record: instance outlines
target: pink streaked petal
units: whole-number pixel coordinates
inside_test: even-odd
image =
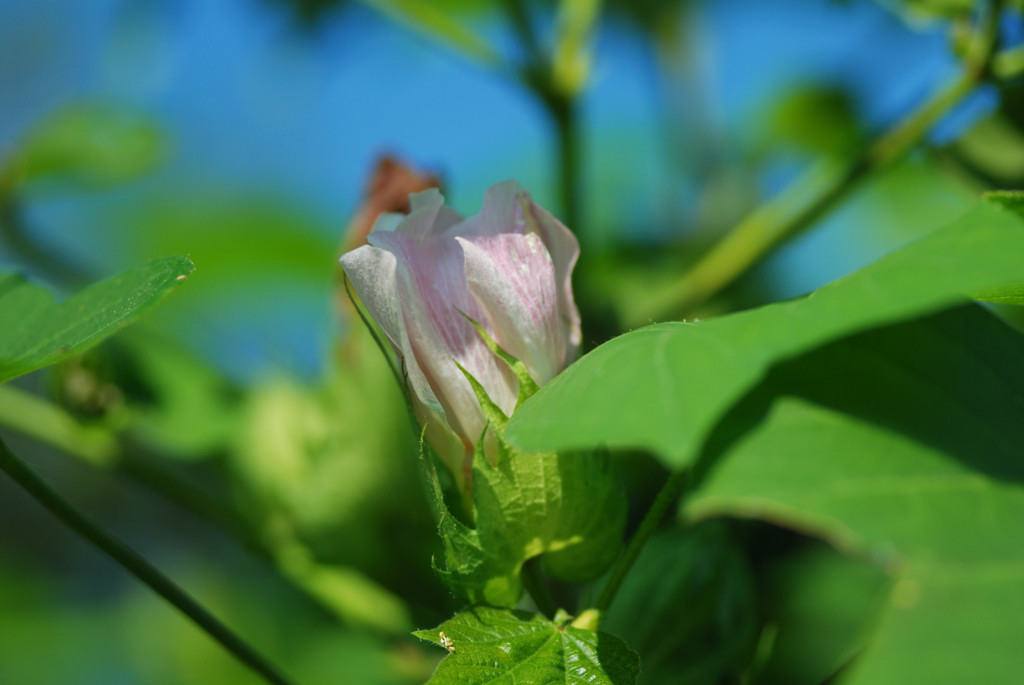
[[[507,370],[500,367],[461,312],[479,321],[483,315],[466,284],[461,251],[457,243],[450,239],[429,239],[421,242],[400,233],[379,235],[379,246],[395,255],[398,262],[398,296],[403,304],[404,322],[417,362],[444,408],[447,421],[454,431],[475,441],[483,429],[484,419],[472,389],[452,359],[456,359],[483,384],[494,401],[506,411],[511,411],[515,401],[515,382]]]
[[[527,230],[519,204],[519,196],[525,192],[516,181],[509,180],[493,185],[486,191],[484,204],[480,212],[466,219],[455,228],[448,232],[453,236],[471,237],[506,233],[523,233]]]
[[[526,223],[541,236],[554,264],[556,285],[558,292],[558,302],[559,314],[562,324],[565,328],[569,347],[566,364],[574,362],[581,340],[581,329],[580,316],[573,297],[571,275],[580,252],[579,244],[573,233],[549,212],[532,201],[526,192],[521,200]]]
[[[411,212],[403,218],[396,227],[389,221],[382,225],[383,234],[394,233],[401,233],[419,240],[426,240],[435,233],[448,228],[452,223],[452,210],[443,207],[443,198],[437,190],[433,188],[410,196],[410,202]],[[368,243],[375,244],[374,236],[379,232],[375,229],[368,237]]]
[[[566,330],[560,319],[554,266],[539,234],[507,234],[458,239],[463,251],[466,277],[469,288],[491,323],[495,340],[507,351],[525,363],[535,381],[542,384],[554,377],[565,365]]]
[[[405,221],[398,227],[398,231],[424,239],[428,236],[441,233],[462,220],[462,216],[450,208],[444,206],[444,198],[435,187],[421,192],[410,195],[410,213]]]
[[[342,256],[339,261],[370,316],[380,327],[403,359],[407,376],[414,396],[422,403],[437,412],[441,406],[416,360],[405,324],[397,282],[397,259],[391,252],[369,245],[364,245]]]
[[[478,214],[468,218],[449,232],[469,238],[482,235],[537,233],[541,236],[554,264],[558,295],[559,318],[565,331],[568,349],[565,365],[574,360],[581,341],[581,327],[579,314],[574,301],[571,282],[571,274],[579,255],[579,244],[572,232],[550,213],[532,201],[530,194],[515,181],[509,180],[494,185],[486,192],[484,206]]]

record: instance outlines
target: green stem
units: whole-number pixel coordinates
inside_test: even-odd
[[[524,585],[540,611],[549,618],[553,618],[558,608],[542,570],[539,558],[532,558],[525,562],[522,569],[522,577]]]
[[[546,100],[550,114],[554,121],[558,148],[559,191],[564,223],[578,235],[582,229],[580,213],[580,190],[581,184],[579,131],[576,100],[570,96],[552,96]]]
[[[632,327],[685,314],[718,292],[779,246],[806,230],[850,193],[870,173],[886,167],[901,159],[920,141],[933,125],[987,77],[997,41],[1002,2],[995,0],[980,19],[960,74],[902,121],[867,145],[858,157],[841,165],[826,162],[815,166],[774,199],[756,210],[736,226],[676,283],[656,297],[634,307],[625,324]]]
[[[290,685],[288,681],[270,664],[240,638],[158,570],[126,545],[90,521],[52,489],[0,441],[0,468],[43,506],[66,525],[91,543],[179,610],[238,659],[270,683],[277,685]]]
[[[553,80],[550,56],[545,53],[537,37],[528,13],[526,3],[521,0],[506,0],[504,4],[506,13],[516,32],[526,56],[526,62],[520,73],[520,80],[526,88],[533,92],[546,109],[554,128],[557,148],[558,189],[563,221],[568,227],[578,234],[580,230],[580,204],[579,199],[580,177],[580,143],[576,100],[575,96],[560,90]]]
[[[639,556],[643,548],[672,504],[684,490],[689,482],[690,472],[687,468],[673,472],[662,487],[623,554],[618,561],[594,608],[602,615],[609,608],[626,576]]]
[[[513,26],[532,66],[538,67],[545,62],[543,55],[529,16],[526,2],[522,0],[504,0],[504,6],[505,12]]]

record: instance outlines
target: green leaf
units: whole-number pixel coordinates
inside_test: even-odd
[[[976,0],[879,0],[882,4],[890,6],[899,11],[912,21],[946,19],[956,17],[968,16],[976,3]]]
[[[26,137],[13,158],[13,176],[22,182],[39,180],[71,182],[90,187],[104,187],[132,180],[153,168],[164,157],[165,145],[162,131],[152,118],[128,108],[91,103],[71,106],[57,112]]]
[[[724,422],[709,448],[710,472],[686,509],[690,516],[739,515],[770,520],[823,536],[841,549],[864,550],[895,578],[888,606],[872,642],[852,666],[844,683],[883,685],[911,682],[948,683],[1015,683],[1020,681],[1020,637],[1024,632],[1024,468],[1024,338],[978,306],[967,306],[924,319],[866,333],[824,348],[781,367]]]
[[[757,600],[752,575],[741,550],[731,537],[730,528],[719,521],[709,521],[696,527],[668,529],[653,536],[644,548],[601,623],[602,629],[627,638],[631,647],[638,652],[643,668],[639,682],[652,684],[697,685],[736,681],[744,668],[759,629]]]
[[[520,574],[525,561],[541,555],[546,568],[556,578],[569,582],[585,582],[599,576],[619,554],[626,515],[625,494],[611,473],[608,452],[587,454],[569,453],[523,453],[510,446],[502,434],[509,418],[495,405],[483,387],[458,361],[452,359],[468,381],[488,423],[473,452],[471,518],[477,523],[474,530],[449,513],[434,468],[427,468],[441,535],[445,545],[445,568],[434,567],[451,591],[472,601],[511,607],[518,603],[523,586]],[[503,351],[476,322],[470,319],[493,353],[500,357],[520,379],[520,400],[537,389],[522,362]],[[421,441],[421,457],[426,461]]]
[[[756,668],[756,676],[750,682],[760,685],[819,685],[826,682],[863,650],[885,604],[892,580],[876,566],[865,559],[841,554],[826,542],[803,543],[795,550],[762,564],[759,582],[761,607],[771,652]]]
[[[414,635],[451,651],[429,681],[433,685],[469,685],[486,683],[492,685],[531,683],[578,685],[628,685],[635,682],[640,669],[637,656],[619,639],[607,633],[585,630],[554,622],[536,614],[478,606],[463,612],[434,629],[417,631]],[[442,642],[441,633],[450,641],[450,648]]]
[[[456,360],[452,357],[451,360],[463,374],[470,386],[485,418],[489,426],[494,428],[499,432],[505,428],[508,418],[501,409],[493,401],[488,394],[486,390],[475,377]],[[485,439],[481,436],[481,440]]]
[[[981,301],[997,304],[1024,305],[1024,283],[1017,283],[1015,284],[1009,284],[1000,288],[975,293],[974,297]]]
[[[529,371],[524,363],[503,349],[477,321],[460,311],[460,312],[473,326],[491,353],[501,359],[517,378],[518,384],[517,407],[536,392],[539,387],[535,380],[531,377]],[[483,401],[480,396],[482,386],[478,389],[479,384],[460,364],[459,367],[473,386],[479,402],[483,405]],[[507,416],[502,419],[498,425],[503,429],[507,421]],[[488,420],[495,422],[488,413]],[[489,396],[486,401],[490,402]]]
[[[466,526],[447,511],[435,482],[435,499],[442,512],[439,531],[445,542],[446,566],[436,570],[452,591],[472,601],[511,607],[518,603],[522,590],[521,571],[524,561],[541,555],[546,569],[555,577],[570,582],[585,582],[603,573],[619,553],[625,523],[626,507],[625,495],[611,471],[607,453],[521,453],[512,449],[498,436],[498,462],[493,467],[482,453],[483,440],[475,453],[473,468],[475,529]]]
[[[531,450],[585,449],[602,444],[612,448],[648,448],[672,468],[690,464],[718,419],[759,381],[774,364],[851,334],[946,308],[965,299],[965,293],[980,292],[1024,281],[1024,221],[1014,212],[983,202],[946,228],[808,296],[704,322],[658,324],[620,336],[594,350],[542,388],[513,414],[506,435],[515,446]]]
[[[130,358],[139,382],[144,388],[141,399],[131,404],[131,430],[134,437],[150,444],[164,456],[187,460],[205,459],[223,453],[239,433],[240,414],[238,402],[228,382],[214,368],[164,337],[144,334],[137,336],[123,336],[120,348],[110,353]]]
[[[148,262],[86,288],[58,305],[47,290],[31,283],[20,275],[0,274],[0,367],[0,382],[56,362],[68,356],[82,351],[104,339],[132,321],[157,303],[191,273],[194,267],[191,261],[184,257],[169,257]]]
[[[969,131],[959,137],[951,146],[970,165],[1001,181],[1005,179],[1018,179],[1024,176],[1024,136],[1008,116],[998,112],[975,124]],[[1007,191],[997,191],[987,195],[1002,194]],[[1000,59],[1005,64],[1007,60],[1005,56]]]

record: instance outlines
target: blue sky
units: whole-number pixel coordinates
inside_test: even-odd
[[[276,4],[254,0],[33,0],[0,0],[0,155],[38,119],[59,106],[85,98],[124,103],[156,115],[172,141],[169,161],[145,181],[89,197],[41,198],[30,208],[34,227],[47,242],[84,257],[98,271],[120,269],[139,258],[118,227],[124,208],[216,193],[265,195],[300,208],[312,237],[330,249],[355,205],[374,157],[388,151],[445,174],[451,203],[464,214],[477,211],[485,188],[504,178],[517,178],[544,204],[554,205],[552,137],[544,111],[520,87],[355,2],[312,32],[303,32]],[[700,108],[719,149],[740,155],[759,125],[759,115],[784,88],[807,82],[841,85],[855,96],[869,126],[880,127],[909,110],[954,69],[941,31],[915,32],[870,0],[834,3],[823,0],[720,0],[706,3],[681,34],[690,48],[667,61],[673,71],[657,71],[653,46],[632,26],[608,21],[597,36],[593,83],[583,100],[588,221],[597,237],[623,230],[640,241],[670,237],[672,225],[693,215],[694,190],[700,183],[687,148],[687,131],[673,133],[662,109],[676,85],[674,73],[691,74],[690,92],[668,112]],[[311,296],[311,285],[261,285],[245,296],[242,286],[203,306],[218,329],[249,331],[221,342],[214,354],[239,375],[268,357],[300,369],[315,369],[327,330],[323,300]],[[843,222],[865,220],[855,207],[833,220],[837,226],[786,251],[774,262],[783,293],[794,294],[816,286],[872,257],[881,247],[845,245]],[[512,52],[512,38],[497,17],[476,15],[474,27],[504,53]],[[846,256],[838,263],[818,257],[828,246]],[[767,192],[787,175],[765,177]],[[254,314],[255,291],[261,291],[259,317]],[[677,147],[664,142],[678,133]]]

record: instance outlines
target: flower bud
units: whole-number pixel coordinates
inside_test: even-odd
[[[478,380],[495,404],[509,415],[515,407],[519,384],[507,365],[493,354],[468,319],[478,322],[505,351],[522,361],[538,385],[547,382],[575,359],[580,341],[579,315],[573,299],[570,277],[580,249],[574,235],[512,180],[490,187],[482,211],[466,220],[443,204],[443,198],[435,188],[410,197],[410,215],[382,214],[368,238],[368,244],[341,256],[341,264],[371,317],[379,325],[402,360],[420,419],[439,418],[461,441],[463,449],[449,464],[456,476],[469,473],[473,448],[481,439],[486,422],[475,395],[459,364]]]

